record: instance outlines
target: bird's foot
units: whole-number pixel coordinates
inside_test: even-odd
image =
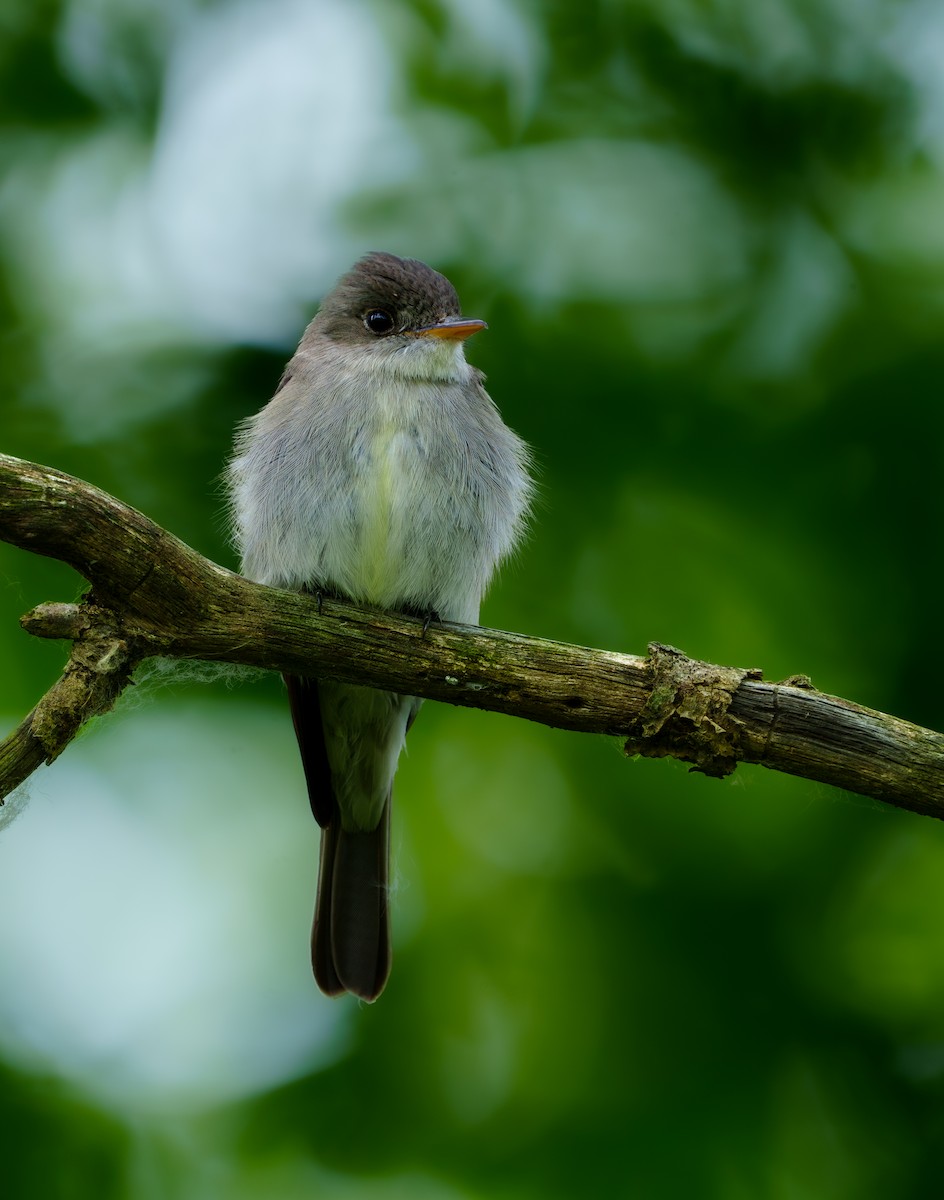
[[[431,610],[425,614],[422,631],[422,637],[425,637],[432,623],[435,623],[442,628],[442,621],[438,613],[434,610]]]

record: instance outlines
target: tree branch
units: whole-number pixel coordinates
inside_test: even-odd
[[[143,659],[155,656],[219,661],[358,683],[531,719],[553,727],[620,736],[628,754],[677,757],[708,775],[725,776],[742,760],[830,784],[927,815],[944,817],[944,735],[814,690],[805,676],[775,684],[762,681],[761,673],[695,662],[673,648],[652,643],[646,658],[455,624],[425,631],[421,621],[326,599],[320,608],[310,596],[262,587],[213,564],[146,517],[95,487],[52,469],[0,454],[0,540],[69,563],[93,586],[78,605],[44,604],[22,618],[24,629],[37,636],[70,639],[74,646],[63,676],[0,747],[0,798],[42,764],[57,757],[86,720],[109,709]]]

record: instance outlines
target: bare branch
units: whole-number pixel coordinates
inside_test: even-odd
[[[759,670],[740,670],[692,661],[676,650],[653,643],[646,658],[459,625],[425,628],[415,619],[326,600],[320,613],[311,597],[255,585],[205,559],[137,511],[88,484],[51,469],[0,454],[0,540],[71,563],[93,586],[80,605],[44,604],[22,619],[24,628],[38,636],[72,639],[73,652],[63,677],[0,747],[0,796],[6,794],[42,762],[52,762],[89,716],[108,710],[140,661],[155,655],[226,662],[354,682],[527,718],[553,727],[622,737],[628,754],[678,757],[704,773],[722,777],[741,760],[824,782],[921,813],[944,817],[944,736],[813,689],[803,676],[777,684],[763,682]]]
[[[48,605],[43,609],[52,610],[29,631],[46,636],[74,638],[73,649],[63,675],[18,727],[0,745],[0,801],[44,763],[51,763],[76,735],[87,720],[110,709],[129,680],[134,664],[125,642],[115,634],[110,612],[95,610],[92,606]],[[28,619],[24,619],[25,628],[31,628]]]

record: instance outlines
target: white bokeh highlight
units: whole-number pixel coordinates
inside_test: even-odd
[[[298,1077],[336,1058],[346,1047],[345,1025],[354,1008],[321,998],[310,975],[308,940],[319,836],[306,804],[289,725],[279,713],[232,697],[225,707],[202,704],[166,706],[151,695],[147,704],[83,738],[53,767],[33,778],[31,800],[14,824],[0,834],[0,959],[16,987],[0,989],[0,1047],[6,1061],[63,1078],[104,1105],[126,1111],[192,1107],[232,1100]]]

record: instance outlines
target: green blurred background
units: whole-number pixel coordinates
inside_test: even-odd
[[[810,674],[818,687],[939,729],[944,355],[944,10],[932,0],[124,0],[0,0],[0,449],[79,474],[141,509],[210,557],[231,567],[218,480],[236,422],[265,402],[317,301],[358,254],[373,247],[422,258],[445,271],[490,330],[468,346],[507,420],[535,447],[542,494],[531,538],[484,606],[486,624],[635,653],[656,638],[717,663]],[[308,976],[307,945],[317,845],[278,681],[193,670],[148,669],[132,697],[32,781],[0,838],[0,1109],[5,1197],[363,1198],[594,1197],[834,1200],[938,1195],[944,1164],[944,831],[939,824],[756,767],[717,783],[670,762],[625,761],[617,745],[480,713],[426,706],[397,779],[395,974],[375,1007],[322,998]],[[81,583],[60,565],[0,545],[0,722],[10,728],[58,674],[64,649],[25,637],[16,619],[36,602],[76,597]]]

